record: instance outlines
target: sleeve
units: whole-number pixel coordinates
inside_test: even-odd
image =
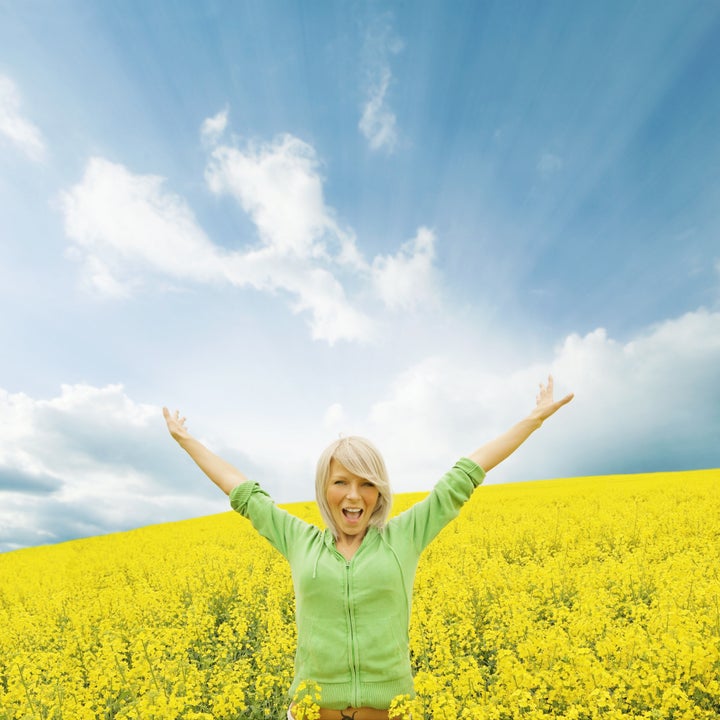
[[[266,491],[261,488],[257,482],[248,481],[237,486],[230,492],[229,498],[232,509],[248,519],[261,536],[265,537],[285,558],[289,558],[289,552],[292,545],[301,534],[311,528],[309,524],[285,511],[277,507]]]
[[[392,520],[394,530],[411,537],[417,553],[420,554],[442,529],[458,515],[462,507],[471,496],[475,488],[484,481],[485,471],[468,458],[461,458],[437,483],[428,496]]]

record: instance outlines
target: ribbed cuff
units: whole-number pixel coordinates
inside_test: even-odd
[[[257,482],[247,481],[235,487],[229,494],[229,498],[232,509],[246,517],[246,510],[249,499],[254,492],[261,492],[267,494],[259,486]]]
[[[454,466],[458,468],[467,474],[473,483],[474,487],[478,487],[483,481],[486,475],[485,471],[473,461],[463,456]]]

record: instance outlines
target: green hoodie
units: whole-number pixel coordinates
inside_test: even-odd
[[[468,458],[462,458],[437,484],[427,497],[403,513],[391,519],[382,530],[370,526],[360,546],[349,562],[337,551],[332,533],[309,524],[277,507],[265,491],[252,481],[235,487],[230,494],[232,508],[250,520],[254,527],[290,562],[295,594],[298,644],[295,659],[295,679],[288,693],[291,699],[300,681],[313,680],[322,687],[322,707],[333,709],[365,706],[386,710],[395,695],[414,694],[409,652],[409,627],[412,592],[416,569],[422,551],[445,526],[458,515],[460,509],[484,478],[485,472]]]

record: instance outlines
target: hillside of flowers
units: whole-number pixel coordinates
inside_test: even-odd
[[[411,636],[417,698],[396,698],[398,713],[436,720],[592,719],[709,720],[720,716],[720,470],[587,478],[480,487],[461,514],[424,553],[416,580]],[[295,646],[292,587],[287,563],[238,514],[230,513],[0,555],[0,720],[251,720],[284,717]],[[310,522],[321,522],[313,502],[284,506]],[[403,510],[424,494],[397,496],[395,512]]]

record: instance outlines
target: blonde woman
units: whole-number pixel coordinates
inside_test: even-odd
[[[278,508],[260,485],[247,479],[240,471],[208,450],[189,434],[179,413],[162,408],[170,433],[207,476],[230,498],[231,507],[245,517],[290,562],[296,601],[297,646],[294,681],[287,695],[292,698],[302,681],[313,681],[321,687],[320,720],[393,720],[387,711],[394,696],[414,693],[409,651],[409,625],[415,572],[422,551],[456,515],[488,472],[510,455],[558,409],[572,400],[572,393],[554,402],[552,376],[546,385],[541,385],[533,411],[508,431],[458,461],[437,483],[429,496],[393,519],[389,519],[392,495],[383,458],[369,440],[357,437],[340,438],[324,450],[317,464],[316,499],[327,528],[323,531]],[[295,719],[292,703],[286,717]]]

